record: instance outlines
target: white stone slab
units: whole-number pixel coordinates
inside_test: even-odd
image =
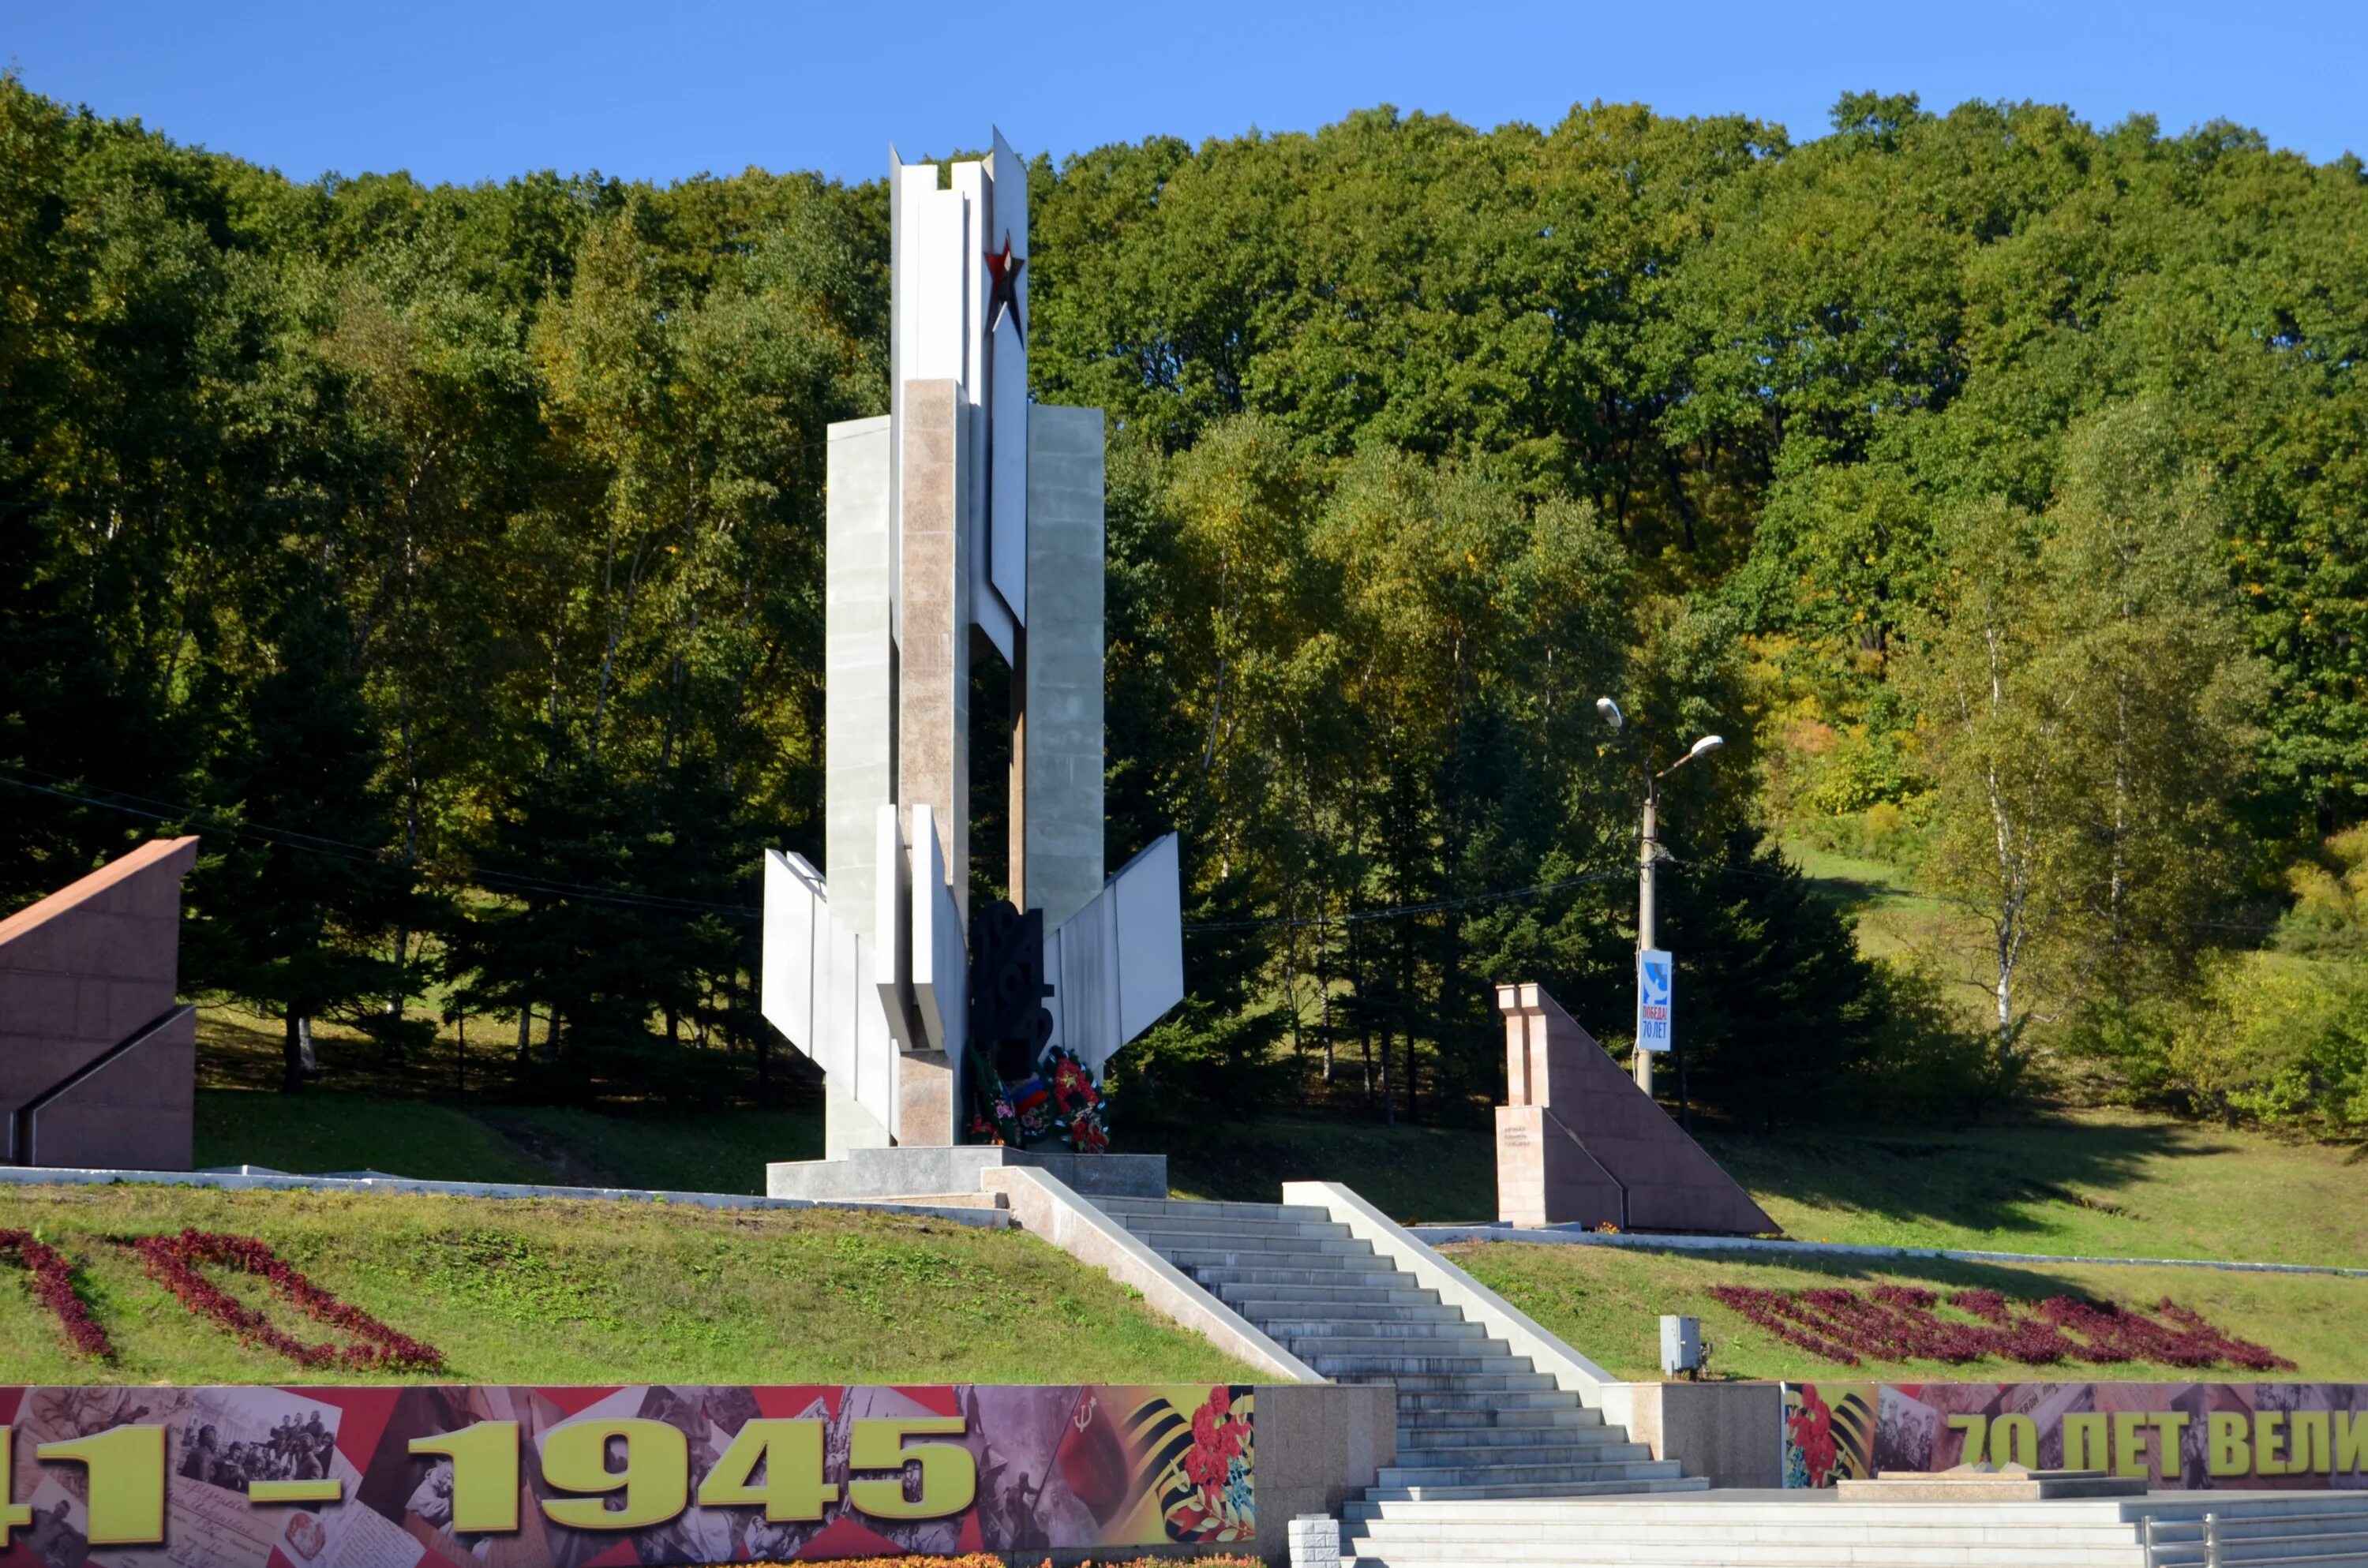
[[[993,439],[986,464],[991,475],[990,545],[992,585],[1015,621],[1025,626],[1029,615],[1028,494],[1030,406],[1025,335],[1029,278],[1023,266],[1016,281],[1020,319],[991,322],[984,379],[972,384],[985,387]],[[1025,164],[996,130],[986,168],[992,202],[982,235],[983,250],[1000,253],[1008,238],[1014,259],[1024,262],[1029,253],[1028,190]]]
[[[1056,927],[1100,892],[1105,878],[1104,840],[1104,428],[1100,411],[1036,406],[1029,410],[1028,527],[1029,624],[1026,636],[1023,887],[1026,906],[1043,910],[1048,929]]]
[[[947,879],[946,862],[939,847],[932,809],[924,803],[914,807],[914,881],[911,943],[914,996],[929,1049],[946,1051],[959,1085],[966,1040],[967,953],[959,908]]]

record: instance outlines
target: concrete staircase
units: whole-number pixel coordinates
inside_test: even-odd
[[[1659,1460],[1498,1340],[1386,1261],[1319,1208],[1108,1197],[1094,1201],[1151,1249],[1326,1378],[1341,1382],[1396,1384],[1398,1416],[1396,1462],[1382,1471],[1365,1503],[1583,1497],[1596,1494],[1701,1491],[1708,1483],[1684,1478],[1678,1464]]]
[[[1624,1568],[1798,1568],[1831,1563],[1863,1568],[2191,1568],[2290,1564],[2326,1568],[2368,1568],[2368,1497],[2344,1493],[2155,1494],[2142,1498],[2011,1502],[1871,1503],[1837,1501],[1832,1493],[1714,1492],[1690,1496],[1463,1502],[1384,1498],[1349,1506],[1342,1551],[1360,1568],[1425,1568],[1515,1562],[1549,1568],[1624,1564]],[[2216,1550],[2207,1550],[2203,1514],[2215,1514]],[[2153,1555],[2144,1542],[2144,1517],[2157,1519]]]

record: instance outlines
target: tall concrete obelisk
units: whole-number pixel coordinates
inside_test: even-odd
[[[1105,880],[1103,790],[1104,425],[1100,411],[1031,404],[1028,395],[1027,169],[997,131],[989,157],[948,170],[891,157],[892,385],[888,416],[832,426],[827,435],[825,873],[778,851],[768,858],[763,1002],[766,1016],[825,1071],[829,1158],[864,1148],[945,1146],[961,1141],[968,956],[971,681],[973,658],[1006,660],[1012,690],[1008,898],[1042,915],[1053,1039],[1098,1074],[1104,1061],[1182,996],[1179,877],[1172,834]]]

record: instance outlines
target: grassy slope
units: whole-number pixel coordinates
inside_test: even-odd
[[[265,1090],[202,1089],[199,1092],[197,1165],[248,1164],[302,1173],[368,1169],[423,1178],[598,1185],[753,1194],[761,1192],[767,1161],[821,1157],[822,1134],[818,1112],[729,1108],[698,1111],[472,1106],[314,1090],[290,1096]]]
[[[2198,1257],[2368,1267],[2368,1166],[2345,1149],[2286,1143],[2260,1134],[2133,1115],[2081,1113],[2026,1125],[1952,1132],[1913,1129],[1854,1138],[1812,1129],[1764,1139],[1705,1139],[1712,1150],[1794,1238],[2089,1256]]]
[[[1492,1218],[1496,1211],[1493,1134],[1481,1130],[1382,1126],[1354,1121],[1275,1119],[1229,1123],[1219,1136],[1152,1133],[1169,1153],[1171,1190],[1178,1197],[1236,1201],[1276,1201],[1281,1183],[1290,1180],[1330,1180],[1345,1184],[1393,1216],[1430,1221]]]
[[[81,1266],[80,1287],[121,1354],[110,1369],[67,1352],[48,1314],[17,1282],[0,1280],[0,1383],[173,1381],[178,1383],[335,1381],[352,1374],[303,1372],[275,1356],[245,1346],[184,1311],[112,1237],[194,1227],[259,1236],[324,1289],[446,1352],[445,1380],[495,1382],[1203,1381],[1250,1376],[1200,1338],[1154,1316],[1133,1292],[1027,1235],[894,1217],[828,1212],[720,1212],[651,1205],[221,1192],[196,1188],[114,1187],[0,1188],[0,1227],[31,1227]],[[273,1317],[306,1339],[330,1337],[285,1305],[270,1302]],[[255,1305],[269,1301],[257,1284],[238,1280],[234,1290]]]
[[[2167,1296],[2230,1333],[2260,1343],[2297,1363],[2299,1379],[2368,1381],[2368,1338],[2358,1331],[2368,1302],[2368,1281],[2330,1277],[2248,1275],[2188,1269],[2068,1266],[2041,1269],[1938,1263],[1773,1265],[1739,1255],[1713,1256],[1634,1253],[1605,1247],[1523,1245],[1490,1243],[1448,1248],[1465,1268],[1616,1375],[1657,1378],[1657,1315],[1668,1312],[1697,1315],[1716,1348],[1713,1370],[1724,1377],[1770,1378],[1892,1376],[1907,1381],[2139,1380],[2192,1381],[2194,1372],[2143,1366],[2027,1368],[1999,1361],[1871,1363],[1849,1369],[1823,1362],[1748,1323],[1710,1297],[1713,1284],[1742,1284],[1790,1290],[1839,1284],[1863,1290],[1888,1280],[1946,1290],[1978,1284],[2028,1301],[2063,1293],[2146,1308]],[[2223,1376],[2249,1381],[2255,1374],[2229,1369]]]

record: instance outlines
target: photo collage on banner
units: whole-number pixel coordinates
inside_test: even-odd
[[[0,1388],[0,1433],[16,1525],[0,1549],[3,1568],[575,1568],[1108,1548],[1247,1542],[1255,1535],[1253,1392],[1244,1386],[630,1386],[618,1387]]]
[[[2317,1383],[1911,1383],[1822,1382],[1783,1384],[1783,1464],[1786,1487],[1817,1487],[1893,1472],[1930,1472],[1973,1463],[2111,1471],[2169,1489],[2368,1489],[2368,1385]]]

